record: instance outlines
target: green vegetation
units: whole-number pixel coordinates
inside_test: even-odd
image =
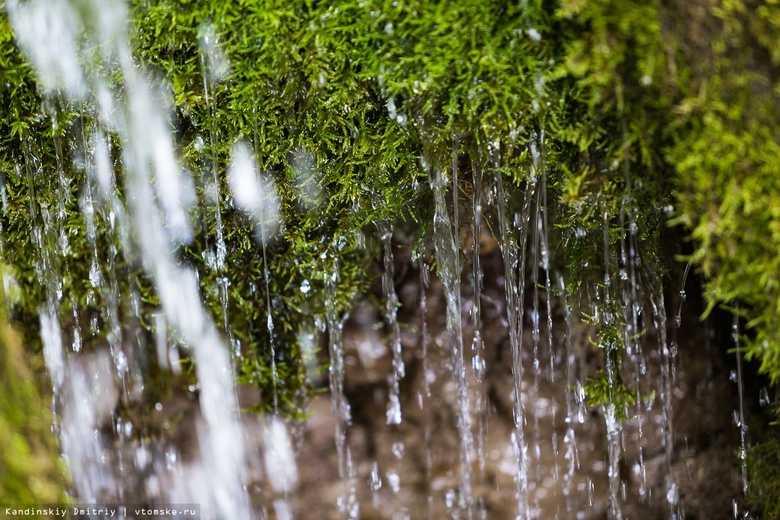
[[[273,390],[272,363],[283,384],[276,388],[283,413],[300,417],[310,389],[297,337],[324,320],[329,284],[335,284],[335,312],[343,313],[372,286],[372,266],[381,251],[376,222],[391,222],[404,229],[415,243],[424,244],[433,217],[429,174],[459,167],[463,193],[470,193],[470,171],[504,175],[517,208],[528,185],[545,187],[561,246],[554,248],[555,261],[568,267],[570,292],[588,283],[617,300],[616,280],[630,248],[642,264],[634,280],[647,295],[658,294],[658,281],[676,260],[690,260],[705,278],[708,306],[737,304],[748,323],[745,351],[776,384],[780,379],[780,210],[780,12],[777,0],[655,3],[609,0],[424,2],[399,0],[182,2],[139,0],[131,3],[129,30],[133,53],[149,80],[172,101],[169,117],[180,162],[195,180],[194,239],[177,247],[178,259],[197,271],[204,300],[245,355],[241,378],[268,396]],[[81,327],[85,349],[104,341],[119,325],[151,353],[160,300],[131,243],[111,226],[113,208],[97,202],[89,217],[82,209],[86,194],[97,191],[84,163],[97,131],[106,133],[121,193],[123,172],[120,137],[101,126],[92,97],[76,104],[60,92],[44,95],[12,32],[4,3],[0,3],[0,167],[6,198],[2,218],[3,261],[12,266],[23,297],[13,306],[13,317],[30,345],[36,344],[37,310],[56,293],[64,325]],[[280,200],[281,226],[271,233],[235,207],[225,176],[236,142],[247,143],[263,175],[272,180]],[[96,60],[98,45],[88,30],[78,45],[85,61],[123,95],[117,64]],[[592,403],[631,395],[618,375],[608,371],[590,386]],[[615,319],[604,323],[598,343],[619,369],[622,345]],[[167,391],[152,354],[141,356],[151,382],[146,393]],[[214,266],[213,257],[222,232],[227,250],[225,266]],[[73,0],[87,24],[97,22],[90,2]],[[217,174],[219,223],[210,184]],[[681,237],[690,239],[692,253],[682,258]],[[89,283],[95,265],[104,284]],[[264,398],[259,411],[271,410],[272,399]],[[267,326],[270,307],[274,328]],[[64,236],[68,245],[54,246]]]
[[[750,497],[761,506],[762,518],[773,519],[780,518],[780,502],[778,498],[780,494],[780,442],[775,438],[751,447],[748,452],[750,483]]]
[[[0,502],[4,504],[64,504],[63,488],[65,476],[56,456],[57,450],[52,432],[47,400],[40,393],[37,377],[30,368],[16,333],[8,325],[3,302],[0,317],[2,324],[0,328],[0,441],[4,447],[0,454]]]

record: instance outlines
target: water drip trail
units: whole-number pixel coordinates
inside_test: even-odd
[[[269,341],[271,364],[271,370],[274,414],[278,413],[278,382],[279,378],[276,360],[276,348],[275,344],[273,315],[271,301],[270,272],[268,261],[266,236],[265,235],[265,224],[261,222],[261,235],[263,258],[263,275],[265,287],[266,299],[267,327],[269,335]],[[223,301],[226,324],[227,327],[227,310],[226,293]],[[236,356],[240,355],[237,349],[235,352]]]
[[[665,470],[666,498],[670,507],[670,514],[674,517],[678,515],[678,505],[679,495],[672,471],[673,443],[672,412],[672,381],[670,353],[666,331],[667,319],[663,294],[663,288],[661,278],[656,276],[650,281],[652,290],[651,301],[653,312],[654,324],[658,334],[659,348],[661,360],[661,393],[663,425],[663,444],[665,452]]]
[[[103,284],[103,278],[100,267],[97,237],[97,229],[95,219],[95,208],[92,179],[96,178],[96,174],[94,171],[95,166],[89,158],[88,143],[86,126],[86,122],[82,114],[81,121],[80,150],[86,174],[83,197],[81,204],[82,208],[82,212],[85,218],[85,223],[87,238],[92,248],[92,263],[90,268],[89,277],[92,288],[89,293],[88,298],[94,301],[97,297],[95,293]],[[74,313],[76,309],[74,305]]]
[[[394,284],[394,261],[392,249],[393,228],[388,222],[379,222],[377,226],[383,246],[383,257],[384,271],[382,277],[382,284],[385,303],[385,320],[390,332],[390,337],[393,371],[390,377],[389,394],[386,417],[388,425],[397,425],[401,423],[402,417],[400,398],[400,382],[405,374],[399,325],[397,319],[398,298]]]
[[[622,511],[619,501],[619,496],[621,480],[619,468],[619,464],[621,451],[620,438],[622,430],[617,414],[616,407],[613,403],[609,403],[604,408],[604,412],[607,429],[608,463],[609,497],[609,516],[610,520],[620,520],[624,517]]]
[[[213,98],[214,85],[205,53],[201,51],[201,70],[203,81],[204,95],[210,118],[209,138],[211,169],[213,186],[215,229],[215,269],[222,274],[225,266],[226,254],[226,246],[224,240],[222,223],[221,196],[216,149],[218,138],[216,126],[216,104]]]
[[[677,366],[676,359],[679,347],[678,342],[678,337],[682,322],[682,310],[687,297],[685,288],[690,270],[691,266],[691,262],[687,263],[682,277],[680,290],[679,293],[679,302],[676,315],[674,319],[674,327],[672,330],[672,336],[670,344],[671,364],[671,374],[673,381],[676,377],[676,368]]]
[[[419,260],[420,268],[420,311],[422,323],[421,328],[422,355],[423,359],[423,400],[431,397],[430,386],[430,382],[427,376],[430,369],[428,355],[428,348],[429,344],[428,339],[427,314],[427,292],[429,287],[430,275],[430,266],[421,255]]]
[[[638,228],[635,220],[636,202],[632,194],[632,184],[628,149],[624,148],[623,168],[625,176],[626,191],[619,215],[620,229],[619,252],[622,266],[619,271],[619,281],[623,305],[623,319],[625,323],[624,338],[626,352],[633,365],[633,379],[636,405],[636,422],[637,432],[635,440],[638,457],[639,496],[642,501],[648,496],[646,467],[644,459],[644,426],[649,408],[645,406],[640,383],[641,378],[647,375],[647,364],[643,351],[639,319],[643,307],[640,296],[637,271],[640,266],[640,258],[638,254],[637,234]],[[625,148],[627,128],[623,120],[623,139]]]
[[[445,177],[437,167],[431,174],[430,182],[433,191],[435,204],[434,225],[434,244],[439,272],[444,288],[446,300],[446,317],[449,345],[451,351],[453,376],[457,389],[457,410],[460,447],[460,459],[461,475],[459,507],[467,511],[470,519],[473,513],[472,470],[472,454],[473,442],[472,421],[469,398],[469,389],[465,365],[462,332],[459,249],[457,242],[459,234],[452,224],[445,199],[447,190]],[[453,193],[454,203],[453,213],[457,214],[457,193]]]
[[[732,338],[734,342],[735,348],[739,405],[738,425],[740,432],[740,449],[739,454],[743,494],[743,498],[747,500],[749,495],[749,491],[747,457],[747,447],[746,436],[748,428],[745,421],[744,406],[744,398],[743,371],[739,337],[740,333],[738,312],[734,312],[732,327]]]
[[[235,204],[248,213],[252,218],[256,229],[255,238],[260,244],[262,252],[263,280],[265,291],[266,317],[266,328],[268,332],[274,414],[278,412],[278,389],[279,377],[276,357],[276,341],[272,302],[272,295],[268,254],[268,243],[274,231],[279,226],[280,216],[278,198],[272,184],[263,179],[257,167],[258,147],[258,122],[257,111],[253,108],[253,136],[251,153],[246,143],[239,141],[233,148],[231,164],[228,170],[228,182],[233,192]],[[236,341],[228,322],[228,308],[227,289],[229,283],[225,275],[219,279],[224,326],[232,347],[233,363],[239,362],[242,357],[240,343]],[[260,364],[256,349],[251,349],[252,362],[259,370]]]
[[[105,261],[107,274],[105,278],[100,271],[90,273],[90,278],[96,292],[105,293],[105,325],[109,330],[100,331],[97,316],[93,316],[90,326],[90,334],[97,335],[104,332],[108,341],[110,353],[119,377],[123,384],[123,399],[128,400],[128,392],[125,383],[125,371],[127,364],[122,348],[124,336],[120,321],[121,297],[119,280],[121,275],[117,266],[122,262],[120,249],[130,256],[133,247],[130,243],[130,227],[123,203],[117,195],[117,187],[111,157],[110,140],[100,126],[96,125],[91,134],[92,157],[87,161],[89,165],[85,182],[87,193],[92,193],[91,186],[96,183],[98,189],[96,201],[100,208],[101,224],[107,231],[108,246]],[[132,286],[134,281],[128,280]]]
[[[52,140],[54,145],[56,162],[57,176],[57,200],[56,229],[58,240],[58,248],[60,252],[65,252],[68,248],[68,238],[65,224],[67,216],[66,207],[71,196],[69,182],[65,172],[65,158],[60,127],[59,103],[55,103],[53,99],[49,97],[47,110],[51,112],[52,126]]]
[[[621,454],[621,438],[623,430],[619,415],[626,410],[618,410],[615,401],[615,392],[621,392],[619,351],[620,347],[610,335],[605,335],[599,346],[603,349],[605,370],[608,393],[608,403],[603,408],[607,431],[609,498],[609,516],[611,520],[621,520],[623,516],[620,500],[621,484],[619,465]],[[600,322],[603,332],[617,327],[617,316],[614,315],[612,295],[613,289],[609,241],[609,229],[610,223],[609,214],[602,205],[603,217],[604,301]]]
[[[420,275],[420,304],[421,324],[422,360],[422,392],[419,396],[419,405],[421,410],[425,409],[426,404],[431,397],[429,373],[430,369],[428,348],[427,301],[427,293],[429,286],[429,272],[430,268],[422,253],[418,260]],[[425,414],[423,437],[425,453],[424,469],[426,482],[430,482],[432,478],[433,462],[432,440],[433,426],[430,418],[431,414]],[[427,514],[429,520],[433,519],[433,496],[432,489],[428,487],[427,505],[428,509]]]
[[[334,418],[334,432],[338,461],[339,476],[342,482],[342,492],[338,499],[338,506],[345,518],[356,520],[359,516],[359,506],[357,502],[353,467],[349,448],[346,437],[346,430],[351,420],[349,405],[344,394],[344,362],[343,329],[345,317],[340,317],[337,307],[336,292],[339,279],[339,269],[337,260],[333,260],[330,271],[326,276],[325,284],[326,292],[325,310],[329,341],[329,386],[331,397],[331,405]]]
[[[514,400],[514,431],[512,435],[517,464],[516,485],[516,497],[519,517],[524,519],[531,518],[528,497],[528,469],[527,450],[524,437],[524,430],[526,419],[523,401],[522,385],[523,373],[521,347],[523,331],[523,313],[525,258],[527,228],[530,212],[530,202],[533,196],[536,181],[530,180],[526,186],[522,214],[522,225],[517,227],[521,234],[519,244],[514,234],[508,213],[507,199],[500,170],[496,166],[494,183],[499,225],[500,242],[504,263],[507,318],[509,323],[509,335],[512,364]]]
[[[210,160],[212,179],[212,195],[214,200],[215,238],[213,263],[210,267],[217,273],[217,283],[222,314],[222,325],[228,340],[230,347],[231,360],[234,365],[239,363],[241,356],[240,348],[235,341],[229,321],[229,281],[226,273],[227,247],[225,242],[222,215],[222,193],[219,176],[219,163],[216,150],[219,137],[216,125],[218,107],[214,98],[215,85],[218,77],[217,65],[213,56],[215,42],[209,41],[214,35],[208,34],[201,38],[201,46],[200,59],[205,101],[209,115],[209,140]],[[272,352],[272,376],[274,380],[274,411],[278,409],[276,386],[276,368],[274,356]],[[273,342],[273,324],[270,311],[267,316],[270,337]],[[264,264],[264,269],[267,269],[265,253],[265,242],[263,242]],[[261,220],[261,233],[263,228]]]
[[[541,253],[542,267],[545,272],[545,281],[547,329],[547,342],[549,362],[548,379],[550,383],[555,383],[555,357],[553,349],[553,324],[552,301],[553,293],[550,272],[549,230],[548,219],[549,207],[547,201],[547,174],[545,169],[542,178],[541,192],[542,196],[542,205],[541,209],[542,215],[541,230]]]
[[[482,323],[481,302],[483,275],[480,260],[480,255],[482,216],[482,203],[484,199],[481,164],[474,162],[472,170],[473,200],[472,242],[472,283],[473,289],[471,307],[471,323],[474,332],[471,350],[472,360],[472,367],[476,383],[475,394],[477,421],[476,451],[480,472],[480,477],[483,481],[487,457],[486,449],[488,416],[487,401],[484,382],[486,363],[484,357],[484,345],[481,332]]]
[[[570,513],[572,506],[570,500],[573,482],[576,472],[579,468],[579,460],[574,423],[583,423],[584,407],[583,400],[575,394],[577,386],[576,357],[573,351],[571,337],[572,315],[573,311],[570,297],[567,293],[564,277],[560,275],[559,282],[560,293],[564,301],[564,335],[563,339],[565,351],[566,405],[566,432],[564,438],[564,443],[566,447],[564,458],[567,462],[567,467],[562,491],[565,498],[565,510]]]
[[[531,283],[533,288],[531,316],[531,331],[533,350],[533,381],[532,392],[529,398],[534,403],[533,424],[533,442],[534,448],[533,452],[537,463],[534,468],[538,467],[540,448],[539,429],[539,419],[543,412],[540,407],[542,401],[539,397],[539,379],[541,372],[541,363],[539,354],[540,332],[539,283],[540,257],[540,246],[541,224],[540,205],[541,189],[536,194],[534,201],[533,232],[531,247],[532,252]],[[532,153],[536,164],[537,160],[537,153]],[[549,359],[550,365],[553,359]]]
[[[528,228],[527,233],[532,233],[530,237],[530,282],[532,286],[532,299],[530,316],[531,324],[532,362],[532,383],[528,396],[528,400],[532,405],[533,411],[532,416],[533,422],[531,428],[532,436],[531,455],[534,460],[529,477],[535,482],[543,480],[542,474],[545,469],[541,462],[543,441],[539,433],[545,428],[540,425],[540,420],[547,421],[544,417],[549,407],[553,408],[541,394],[541,388],[540,383],[543,371],[548,382],[552,376],[554,359],[549,351],[546,371],[542,366],[542,357],[540,353],[541,335],[540,284],[539,275],[542,268],[542,208],[541,204],[542,190],[540,189],[534,195],[532,212],[525,221]],[[534,143],[531,147],[534,160],[533,172],[535,177],[539,167],[539,156]],[[533,510],[539,510],[539,493],[532,493],[531,498]],[[526,269],[521,269],[520,284],[524,284],[523,275]],[[554,424],[554,414],[552,418]]]
[[[553,342],[553,314],[552,307],[553,293],[551,273],[549,241],[550,237],[548,221],[549,206],[547,200],[547,170],[545,166],[542,173],[540,190],[541,200],[541,221],[538,225],[540,234],[541,266],[545,275],[544,283],[545,293],[546,315],[547,351],[548,364],[547,379],[550,384],[555,384],[555,377],[556,363],[558,359],[554,351]],[[557,400],[553,397],[551,405],[551,416],[550,420],[552,431],[551,443],[555,460],[553,466],[553,478],[556,494],[561,490],[560,481],[559,446],[557,411],[559,407]],[[544,146],[542,146],[542,154],[544,159]]]
[[[255,196],[248,201],[240,200],[247,195],[239,196],[240,202],[249,202],[247,209],[252,212],[257,220],[256,224],[260,231],[258,238],[261,244],[263,263],[263,278],[265,287],[266,313],[266,326],[269,336],[269,343],[274,413],[278,413],[278,390],[279,378],[276,357],[276,341],[275,337],[272,304],[271,300],[272,296],[267,248],[271,233],[271,229],[278,221],[278,208],[273,207],[277,202],[269,192],[271,187],[263,184],[256,166],[256,159],[258,152],[258,124],[256,111],[254,114],[253,157],[248,157],[248,152],[241,146],[237,146],[234,152],[234,160],[244,162],[243,166],[246,171],[241,172],[249,178],[244,179],[249,185],[243,188],[248,192],[255,192]],[[226,295],[223,301],[223,313],[225,317],[227,329],[227,303]],[[241,354],[238,346],[235,346],[235,358],[240,358]],[[233,165],[235,169],[242,167]],[[256,358],[255,365],[259,364]],[[256,357],[254,350],[252,355]]]

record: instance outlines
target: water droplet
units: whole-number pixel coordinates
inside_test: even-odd
[[[400,491],[400,487],[401,481],[400,477],[397,473],[393,472],[389,472],[386,476],[387,476],[387,481],[391,488],[394,493],[398,493]]]
[[[388,425],[396,425],[401,423],[402,417],[401,407],[398,395],[396,394],[390,395],[386,415]]]
[[[771,404],[771,400],[768,391],[766,387],[762,387],[759,393],[759,402],[762,407],[767,406]]]
[[[457,498],[457,492],[453,489],[449,489],[445,495],[445,503],[448,509],[452,509],[455,506]]]
[[[114,356],[114,360],[117,372],[121,374],[128,370],[128,363],[126,355],[121,350]]]
[[[679,499],[678,490],[678,486],[673,482],[669,484],[667,491],[666,496],[667,501],[671,504],[676,504]]]
[[[372,491],[377,492],[382,486],[382,481],[377,462],[373,462],[369,480],[369,485]]]
[[[398,459],[402,459],[404,452],[405,447],[403,443],[401,442],[395,442],[397,443],[393,443],[392,448],[393,455]]]

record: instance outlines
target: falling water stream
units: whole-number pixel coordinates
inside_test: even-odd
[[[435,204],[434,227],[434,241],[439,270],[445,292],[447,332],[449,337],[448,345],[452,358],[452,371],[457,393],[457,420],[460,443],[460,460],[461,470],[459,506],[467,511],[469,517],[473,517],[472,462],[473,436],[470,400],[463,343],[462,326],[462,312],[460,278],[460,265],[458,241],[459,237],[458,227],[453,227],[445,199],[446,187],[446,178],[440,169],[432,172],[431,185],[434,195]],[[453,215],[457,215],[457,194],[453,198]],[[453,164],[452,175],[454,184],[457,174],[457,165]]]
[[[695,505],[689,455],[682,475],[679,439],[699,427],[696,418],[678,422],[680,400],[699,380],[718,390],[721,384],[702,360],[677,362],[693,340],[682,337],[686,271],[672,341],[668,341],[663,279],[654,266],[643,263],[631,210],[613,216],[596,202],[603,216],[603,279],[576,286],[554,263],[555,249],[543,132],[529,145],[530,169],[519,181],[506,177],[498,143],[488,146],[489,161],[464,166],[457,136],[452,138],[451,162],[421,158],[434,204],[428,250],[412,255],[416,276],[398,277],[396,253],[405,247],[403,234],[389,220],[376,223],[381,275],[380,303],[360,302],[383,320],[384,327],[362,324],[335,304],[342,266],[329,244],[322,256],[326,301],[318,323],[299,332],[299,344],[311,384],[326,380],[328,393],[311,401],[312,416],[297,443],[289,434],[292,424],[273,414],[263,419],[241,412],[236,376],[244,355],[230,322],[224,207],[237,208],[254,220],[263,269],[264,312],[269,338],[273,411],[279,412],[280,372],[271,276],[269,237],[280,228],[276,188],[257,167],[257,147],[208,127],[208,176],[182,170],[165,112],[170,109],[165,94],[151,89],[135,63],[126,37],[127,7],[120,1],[84,0],[80,9],[66,0],[20,2],[8,1],[9,17],[40,78],[53,127],[63,106],[91,106],[95,114],[72,143],[53,136],[57,168],[50,181],[58,196],[58,207],[40,206],[31,191],[29,210],[38,275],[47,297],[38,314],[44,355],[54,392],[55,429],[73,482],[72,499],[86,503],[115,502],[198,504],[203,519],[292,518],[577,518],[684,518],[686,500]],[[139,315],[139,291],[120,291],[123,263],[137,261],[159,293],[159,311],[154,320],[157,362],[165,370],[180,371],[180,350],[190,355],[198,379],[187,395],[154,403],[154,410],[194,439],[187,443],[133,434],[140,425],[114,410],[134,407],[152,375],[142,370],[143,339],[124,318]],[[63,302],[61,282],[68,273],[65,207],[70,189],[64,166],[69,156],[87,176],[78,202],[91,250],[88,302],[106,301],[102,316],[80,316],[77,305]],[[192,211],[199,182],[204,184],[215,225],[208,265],[217,275],[222,314],[215,318],[202,301],[196,271],[179,262],[172,250],[193,237]],[[217,53],[214,34],[202,27],[200,63],[206,104],[212,116],[219,110],[213,93],[227,66]],[[122,97],[98,74],[81,66],[76,36],[82,34],[97,47],[124,84]],[[740,486],[747,495],[745,395],[736,321]],[[601,368],[611,399],[626,380],[633,398],[590,405],[584,394]],[[17,171],[31,181],[43,173],[34,147],[26,147]],[[319,335],[327,345],[328,377],[317,374]],[[229,165],[220,165],[214,148],[221,139],[233,145]],[[358,372],[379,374],[357,396],[351,386]],[[627,232],[614,247],[607,231],[616,218]],[[103,334],[107,344],[87,349],[83,338]],[[220,189],[219,167],[225,166],[230,193]],[[607,341],[598,331],[611,328],[618,332]],[[100,258],[102,240],[109,243],[107,258]],[[306,294],[312,287],[306,279],[299,289]],[[364,408],[380,409],[365,420]]]

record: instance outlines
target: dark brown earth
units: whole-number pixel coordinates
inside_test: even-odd
[[[300,478],[292,498],[297,518],[312,519],[343,518],[335,503],[353,490],[362,519],[431,518],[470,518],[457,507],[460,478],[457,391],[451,372],[446,330],[444,291],[433,275],[427,293],[427,358],[423,359],[421,297],[418,271],[412,270],[396,285],[402,305],[399,315],[407,374],[401,385],[403,420],[399,426],[387,426],[385,418],[390,362],[380,310],[364,301],[346,324],[344,342],[346,361],[345,393],[351,405],[352,424],[346,432],[354,476],[339,480],[332,411],[327,393],[310,404],[312,417],[305,425],[297,458]],[[672,474],[679,489],[680,507],[688,519],[733,518],[735,500],[742,508],[742,480],[738,456],[739,432],[732,415],[738,409],[737,386],[729,377],[732,367],[717,327],[700,322],[695,302],[684,305],[680,330],[675,332],[673,319],[667,325],[670,339],[676,334],[679,344],[674,361],[672,412],[673,441]],[[572,469],[566,457],[567,363],[560,304],[555,304],[551,360],[543,318],[537,350],[538,370],[534,370],[534,343],[527,322],[523,339],[523,401],[526,412],[525,438],[528,446],[530,511],[534,518],[606,519],[608,500],[606,425],[600,408],[575,404],[575,412],[582,411],[581,423],[575,415],[576,460]],[[481,405],[485,413],[474,414],[475,444],[483,437],[484,448],[474,448],[472,473],[475,518],[515,519],[515,459],[510,442],[513,425],[513,380],[504,305],[503,268],[497,252],[481,258],[485,273],[482,305],[485,375],[480,383],[469,370],[472,411]],[[665,498],[667,469],[663,438],[659,346],[652,328],[640,341],[648,369],[638,377],[633,360],[624,360],[623,380],[639,382],[643,405],[632,408],[621,438],[621,508],[625,518],[644,519],[670,518],[670,508]],[[589,342],[595,331],[577,322],[572,326],[569,368],[581,382],[601,367],[601,355]],[[472,330],[468,312],[472,296],[471,284],[464,278],[462,293],[464,305],[464,343],[471,359]]]

